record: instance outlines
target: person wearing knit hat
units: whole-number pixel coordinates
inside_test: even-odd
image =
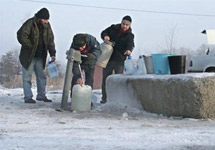
[[[122,18],[122,23],[127,24],[129,24],[131,26],[132,21],[131,17],[127,15],[128,16],[126,16]]]
[[[107,28],[101,32],[101,38],[105,41],[111,41],[115,43],[113,47],[113,52],[106,67],[107,68],[103,68],[102,90],[102,99],[100,103],[106,103],[107,98],[106,91],[106,78],[110,75],[111,75],[114,70],[115,74],[122,74],[124,70],[124,62],[126,58],[126,56],[130,55],[134,47],[134,35],[132,32],[131,26],[132,20],[130,16],[127,15],[123,17],[121,23],[119,24],[114,24]]]
[[[45,96],[46,92],[45,90],[46,88],[46,78],[44,72],[44,71],[46,64],[46,59],[49,52],[49,54],[53,63],[55,60],[55,56],[56,52],[55,48],[54,37],[52,29],[48,20],[50,17],[49,12],[47,8],[41,8],[35,15],[35,16],[27,20],[20,28],[17,33],[17,38],[19,42],[21,45],[21,49],[19,57],[20,62],[22,66],[22,78],[23,82],[24,100],[25,103],[36,103],[36,102],[33,98],[33,94],[31,88],[31,78],[33,71],[35,72],[37,84],[37,93],[36,100],[46,102],[53,102]]]

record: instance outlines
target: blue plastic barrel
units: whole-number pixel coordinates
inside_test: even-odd
[[[170,74],[170,70],[169,65],[168,56],[172,56],[172,54],[164,53],[161,53],[157,54],[152,54],[152,59],[154,70],[154,74]]]

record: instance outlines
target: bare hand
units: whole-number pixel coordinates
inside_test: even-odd
[[[110,37],[108,36],[104,36],[104,40],[105,40],[109,41],[110,39]]]
[[[53,63],[56,59],[56,57],[54,56],[53,57],[52,55],[51,60]]]
[[[77,81],[77,83],[81,85],[82,86],[83,86],[83,82],[82,78],[78,78]]]
[[[126,50],[124,54],[125,55],[131,55],[131,51],[130,50]]]

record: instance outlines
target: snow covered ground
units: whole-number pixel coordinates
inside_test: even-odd
[[[0,150],[85,150],[215,150],[215,120],[203,120],[187,118],[181,118],[167,117],[160,115],[153,114],[131,108],[129,106],[124,109],[120,108],[117,110],[111,109],[111,106],[107,104],[104,105],[96,104],[93,110],[87,113],[77,113],[69,111],[60,112],[55,110],[60,107],[61,101],[61,95],[62,91],[48,91],[48,97],[54,100],[52,103],[37,102],[36,104],[25,104],[23,101],[22,89],[6,89],[0,86]],[[101,96],[101,91],[94,91],[95,99],[94,100],[98,102]],[[36,93],[36,89],[34,89],[34,93]]]

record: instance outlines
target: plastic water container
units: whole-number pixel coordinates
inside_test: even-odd
[[[59,73],[56,65],[51,61],[48,63],[48,68],[47,66],[48,70],[48,73],[50,78],[54,78],[59,77]]]
[[[81,112],[90,111],[91,109],[91,104],[92,90],[91,86],[85,85],[81,86],[78,84],[77,84],[73,86],[72,93],[72,100],[71,107],[73,111]]]
[[[152,59],[154,70],[154,74],[170,74],[170,70],[169,65],[168,56],[172,56],[172,54],[168,54],[162,53],[164,54],[152,54]]]
[[[108,62],[112,54],[113,50],[113,43],[109,41],[106,41],[102,43],[101,46],[101,50],[102,52],[100,56],[99,56],[96,64],[103,68],[106,68]]]
[[[126,75],[129,75],[134,74],[135,70],[134,63],[131,57],[132,56],[127,56],[127,59],[125,61],[124,70]]]
[[[137,69],[136,73],[137,75],[141,75],[146,74],[146,68],[143,56],[139,56],[139,58],[137,62]]]
[[[147,74],[154,74],[154,69],[152,61],[152,56],[144,56],[144,60],[146,68]]]

